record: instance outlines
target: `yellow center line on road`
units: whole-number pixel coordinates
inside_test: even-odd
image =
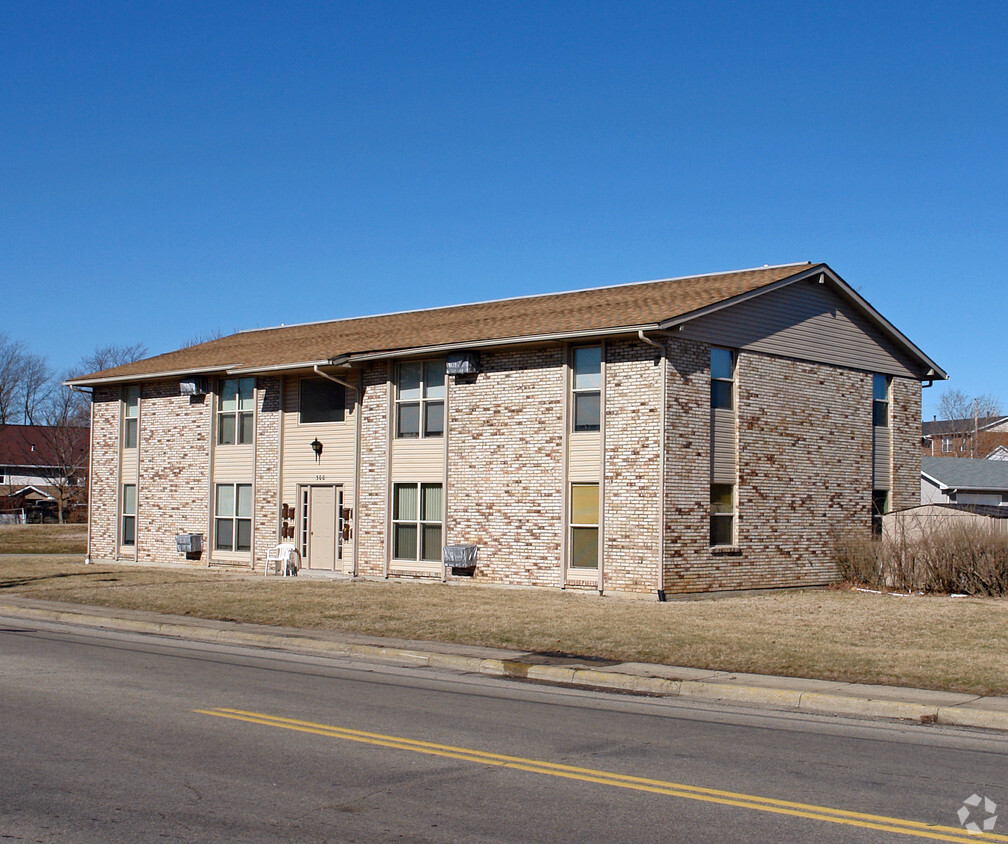
[[[472,749],[429,742],[229,708],[199,709],[197,713],[340,739],[447,758],[665,795],[905,835],[933,840],[975,843],[989,841],[1008,842],[1008,836],[986,833],[970,833],[963,829],[821,806],[639,777],[527,758],[490,753]]]

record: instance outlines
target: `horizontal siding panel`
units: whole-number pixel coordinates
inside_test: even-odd
[[[299,393],[299,378],[288,378],[285,386],[282,454],[284,502],[291,503],[296,499],[297,485],[315,483],[342,484],[344,489],[344,506],[351,506],[355,473],[354,468],[356,443],[355,392],[347,389],[347,404],[344,421],[337,422],[302,424],[299,419],[298,399]],[[324,446],[318,462],[310,443],[317,438]]]
[[[887,490],[891,488],[891,452],[890,429],[886,427],[875,427],[874,432],[873,463],[873,489]]]
[[[394,439],[392,446],[392,462],[391,471],[393,482],[443,482],[444,466],[444,440],[440,438],[420,438],[418,439]]]
[[[601,435],[597,432],[570,433],[568,447],[568,464],[569,480],[573,482],[599,482],[601,470]]]
[[[123,481],[127,483],[136,478],[138,470],[138,448],[123,449],[122,454],[121,470]]]
[[[735,483],[737,475],[736,464],[736,425],[735,410],[716,408],[711,411],[711,480],[715,483]]]
[[[856,369],[914,378],[917,374],[909,368],[904,357],[869,321],[825,285],[814,282],[799,282],[685,324],[680,336],[714,344]]]
[[[215,482],[252,482],[254,448],[252,444],[244,445],[219,446],[214,450],[213,477]]]

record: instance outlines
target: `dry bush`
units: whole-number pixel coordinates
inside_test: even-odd
[[[1008,596],[1008,537],[985,524],[974,522],[953,522],[938,529],[922,532],[919,536],[892,541],[883,541],[861,534],[838,534],[833,541],[833,556],[843,579],[853,584],[901,591],[982,596]]]

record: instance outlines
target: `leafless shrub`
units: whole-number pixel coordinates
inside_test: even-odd
[[[1008,536],[985,524],[974,522],[953,522],[942,527],[902,541],[884,541],[854,534],[839,534],[834,538],[833,556],[843,579],[853,584],[901,591],[982,596],[1008,596]]]

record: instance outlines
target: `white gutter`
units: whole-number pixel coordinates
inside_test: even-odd
[[[292,371],[320,365],[325,365],[329,363],[328,358],[323,360],[294,363],[275,364],[262,366],[252,366],[230,367],[226,369],[226,374],[231,375],[243,375],[282,371]]]
[[[199,374],[204,374],[225,371],[229,371],[225,364],[211,367],[193,368],[150,373],[137,373],[129,375],[112,376],[99,378],[68,379],[64,384],[71,387],[92,387],[107,384],[134,382],[145,380],[153,380]]]

